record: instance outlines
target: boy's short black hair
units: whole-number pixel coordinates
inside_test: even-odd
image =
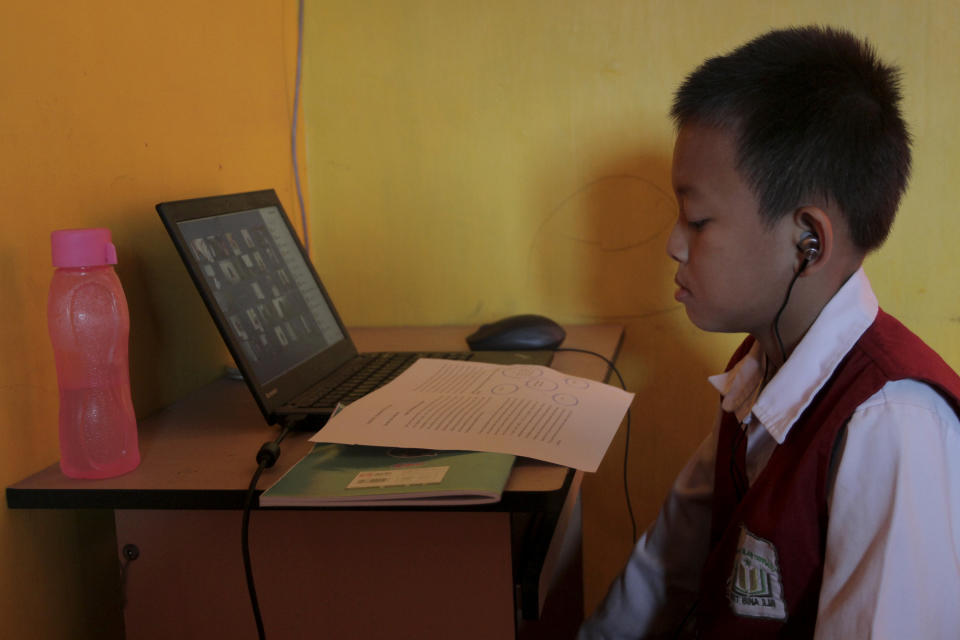
[[[910,136],[899,109],[901,97],[898,68],[880,62],[871,45],[847,32],[827,27],[804,27],[770,31],[726,55],[709,59],[687,77],[676,93],[671,114],[678,128],[690,123],[727,128],[737,137],[738,170],[759,199],[761,216],[771,224],[802,205],[816,203],[816,198],[838,205],[848,225],[855,244],[866,253],[880,246],[887,236],[910,174]]]

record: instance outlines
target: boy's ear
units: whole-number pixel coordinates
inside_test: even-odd
[[[794,240],[797,250],[797,270],[803,268],[804,275],[811,275],[828,263],[833,252],[835,240],[833,225],[829,216],[824,210],[818,207],[806,206],[795,211],[793,216],[794,224]]]

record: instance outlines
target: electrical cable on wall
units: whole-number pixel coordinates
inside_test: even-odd
[[[300,177],[297,148],[298,117],[301,85],[304,14],[304,0],[298,0],[298,15],[297,24],[298,28],[297,43],[297,55],[295,81],[295,91],[291,131],[291,155],[296,189],[300,210],[303,235],[303,243],[309,258],[311,252],[307,219]]]

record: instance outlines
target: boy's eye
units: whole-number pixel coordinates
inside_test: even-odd
[[[688,225],[693,229],[697,231],[702,230],[709,220],[710,219],[700,219],[698,220],[692,220],[688,221]]]

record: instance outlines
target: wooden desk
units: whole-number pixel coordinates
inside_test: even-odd
[[[581,619],[579,472],[526,459],[517,465],[500,504],[481,507],[433,509],[262,509],[251,514],[251,553],[265,626],[271,639],[450,638],[472,639],[569,637]],[[243,572],[239,544],[240,512],[260,444],[274,437],[275,427],[267,427],[243,383],[221,379],[140,423],[141,466],[123,477],[87,482],[64,477],[56,464],[6,489],[10,508],[113,508],[120,554],[126,545],[135,545],[140,555],[126,564],[124,616],[128,638],[256,638]],[[356,329],[351,332],[360,350],[454,350],[463,348],[464,327]],[[567,346],[589,349],[613,358],[620,346],[622,327],[609,325],[568,328]],[[264,489],[309,451],[308,433],[297,433],[284,440],[280,462],[261,476],[257,489]],[[607,366],[598,359],[584,354],[558,353],[552,366],[575,375],[603,380]]]

